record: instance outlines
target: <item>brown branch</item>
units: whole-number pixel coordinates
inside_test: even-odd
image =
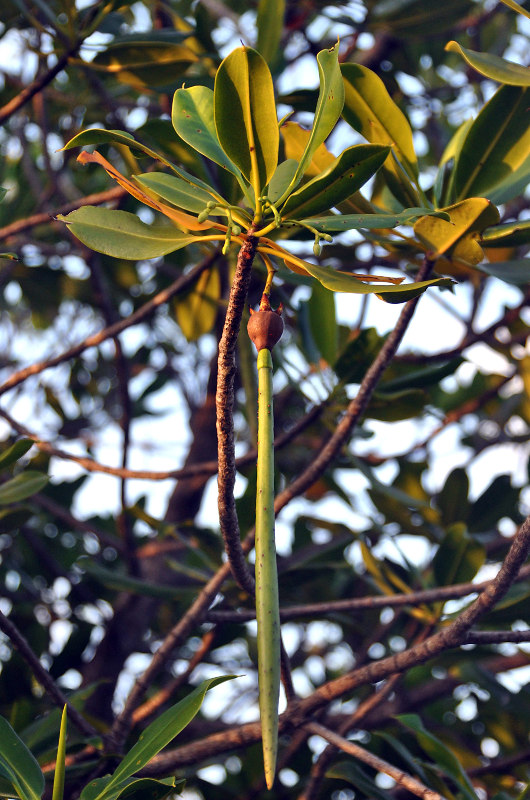
[[[28,378],[34,375],[39,374],[48,369],[78,356],[86,350],[116,336],[125,330],[143,321],[153,314],[157,308],[165,303],[175,295],[184,290],[194,283],[204,270],[208,268],[217,257],[217,253],[213,253],[187,273],[180,276],[168,287],[160,292],[129,316],[109,326],[94,334],[55,357],[35,363],[12,374],[9,379],[0,386],[0,395],[21,384]]]
[[[40,451],[55,457],[73,462],[87,471],[106,474],[120,478],[150,480],[157,481],[171,479],[181,480],[199,476],[209,476],[217,473],[218,465],[217,460],[205,461],[194,464],[188,464],[180,469],[162,471],[150,470],[138,470],[120,467],[114,467],[103,464],[87,456],[79,456],[68,452],[50,442],[44,440],[38,435],[14,419],[7,411],[0,409],[0,414],[10,425],[14,431],[27,438],[32,440]],[[275,450],[280,450],[291,442],[321,415],[328,401],[324,399],[322,403],[314,406],[288,430],[275,437],[274,444]],[[243,455],[236,458],[235,462],[237,469],[254,463],[257,457],[257,450],[253,448]]]
[[[261,740],[260,722],[253,722],[222,730],[176,748],[168,750],[154,757],[142,772],[142,775],[159,776],[203,762],[230,752],[250,746]],[[467,682],[461,675],[434,681],[428,692],[424,692],[424,687],[405,695],[409,701],[405,706],[401,701],[403,694],[399,693],[399,700],[387,702],[378,709],[376,702],[362,714],[362,726],[371,729],[381,726],[392,720],[397,714],[424,707],[426,703],[442,697],[447,697],[457,685]],[[488,660],[485,665],[487,670],[495,673],[507,671],[527,665],[527,654],[519,653],[515,656],[504,657]],[[336,722],[347,731],[352,729],[352,719],[355,724],[361,722],[356,712],[361,712],[370,701],[374,701],[379,695],[375,695],[360,705],[353,715],[349,714],[344,721],[344,715],[335,715],[328,720],[328,725]],[[283,730],[288,728],[286,717],[282,714]],[[303,722],[294,729],[296,735],[302,728]],[[390,684],[390,679],[381,691],[384,699],[386,687]],[[399,674],[391,678],[401,678]]]
[[[336,613],[366,609],[393,607],[400,607],[408,605],[418,605],[462,598],[473,593],[481,593],[490,585],[491,579],[478,583],[469,582],[403,594],[368,596],[321,603],[294,605],[280,608],[280,616],[282,621],[287,621],[306,616],[315,617],[327,616]],[[206,618],[210,621],[218,623],[227,622],[246,622],[255,619],[255,611],[251,609],[239,610],[220,610],[211,610]],[[514,582],[525,580],[530,576],[530,564],[522,568]]]
[[[98,205],[119,199],[128,193],[121,187],[115,187],[115,188],[101,192],[85,196],[62,206],[54,214],[66,214],[81,207],[88,205]],[[0,229],[0,241],[2,241],[39,225],[45,224],[49,224],[51,219],[50,214],[46,213],[40,213],[14,222]]]
[[[69,702],[67,698],[41,663],[39,659],[32,649],[28,642],[13,622],[0,611],[0,629],[9,639],[29,666],[38,682],[42,685],[53,701],[60,709],[66,705],[68,709],[68,714],[71,720],[82,734],[91,738],[98,735],[97,731],[93,728]]]
[[[312,733],[321,737],[344,752],[356,758],[379,772],[389,775],[400,786],[424,800],[445,800],[441,795],[425,786],[425,785],[402,770],[397,768],[354,743],[340,736],[319,723],[315,722],[308,722],[305,727]]]
[[[295,704],[287,710],[280,720],[280,725],[303,724],[307,717],[323,706],[365,684],[379,681],[395,673],[400,673],[429,660],[446,650],[454,648],[464,643],[471,627],[483,616],[504,596],[515,579],[530,550],[530,517],[528,517],[515,535],[509,551],[497,575],[473,603],[458,616],[456,620],[419,644],[412,647],[405,651],[358,668],[322,686],[309,697]]]
[[[5,124],[7,120],[34,97],[38,93],[48,85],[67,66],[69,58],[77,52],[81,44],[81,41],[76,41],[58,60],[56,64],[48,71],[39,78],[35,79],[31,84],[26,87],[0,109],[0,126]]]
[[[219,345],[216,402],[216,423],[218,442],[218,507],[220,526],[233,575],[240,586],[253,597],[254,591],[254,579],[249,569],[241,547],[240,534],[234,495],[234,489],[236,473],[233,414],[234,400],[235,352],[244,306],[250,283],[252,265],[258,243],[250,227],[248,237],[239,251],[236,268],[230,292],[223,330]]]

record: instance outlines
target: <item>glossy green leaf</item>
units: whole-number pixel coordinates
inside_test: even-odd
[[[214,92],[207,87],[198,85],[193,87],[177,89],[174,95],[172,109],[172,124],[177,134],[194,149],[237,177],[241,179],[241,171],[229,157],[221,146],[214,121]]]
[[[444,279],[434,279],[417,283],[394,285],[387,286],[383,284],[371,285],[359,280],[346,272],[340,272],[331,268],[304,261],[304,266],[308,273],[317,279],[324,286],[332,291],[361,294],[375,294],[385,301],[393,303],[401,303],[419,295],[429,286],[440,285],[448,285]]]
[[[298,167],[298,161],[294,159],[290,158],[278,164],[278,165],[269,183],[267,193],[267,198],[271,203],[276,204],[277,200],[282,196],[291,182]]]
[[[67,724],[67,708],[65,704],[62,713],[59,737],[54,775],[52,795],[52,800],[63,800],[65,779],[66,738]]]
[[[485,228],[498,222],[499,216],[497,209],[485,198],[470,198],[443,209],[450,216],[450,221],[434,216],[424,216],[414,224],[414,231],[433,256],[448,254],[469,265],[474,265],[480,262],[484,256],[481,248],[476,239],[476,234],[481,233]]]
[[[61,150],[66,150],[96,144],[110,144],[127,146],[135,153],[140,153],[150,157],[164,164],[185,182],[215,196],[215,191],[205,182],[193,175],[177,167],[171,162],[158,152],[135,140],[131,134],[120,131],[95,128],[90,128],[74,136]]]
[[[217,685],[236,676],[222,676],[203,681],[198,687],[185,698],[170,708],[161,715],[144,730],[137,742],[128,752],[112,775],[94,780],[83,789],[81,796],[82,800],[112,800],[120,795],[131,776],[143,768],[157,753],[177,736],[191,721],[199,711],[207,691]]]
[[[266,61],[270,64],[274,61],[277,55],[283,31],[285,12],[285,0],[259,0],[257,15],[257,43],[256,48]]]
[[[330,365],[335,362],[337,355],[338,332],[335,308],[335,299],[333,293],[328,290],[318,281],[313,287],[308,303],[310,328],[312,337],[322,358]]]
[[[20,439],[0,455],[0,469],[3,469],[13,464],[25,455],[35,443],[31,440],[27,439]]]
[[[118,80],[139,89],[158,87],[162,87],[174,82],[190,65],[198,60],[196,54],[190,49],[184,45],[161,41],[138,40],[112,43],[104,50],[96,55],[92,61],[83,63],[85,68],[100,70],[116,76]]]
[[[492,226],[485,230],[481,237],[481,245],[488,248],[494,248],[498,247],[503,248],[530,244],[530,220],[523,220],[519,221],[506,223],[496,226]]]
[[[213,190],[209,192],[199,187],[192,185],[177,176],[159,172],[152,172],[133,176],[133,180],[140,185],[142,189],[153,192],[160,198],[171,203],[179,208],[199,214],[204,210],[208,202],[211,202],[213,197],[218,197]]]
[[[518,286],[527,286],[530,282],[530,259],[526,258],[522,259],[487,263],[480,264],[480,271],[507,283]]]
[[[0,716],[0,774],[7,779],[14,789],[13,794],[22,800],[40,800],[44,789],[44,776],[35,758],[9,724],[6,719]]]
[[[345,90],[343,117],[350,125],[361,133],[368,142],[388,145],[392,147],[399,163],[403,165],[406,176],[390,154],[386,160],[385,169],[388,175],[392,176],[394,187],[400,194],[399,198],[406,205],[417,204],[417,194],[410,182],[415,183],[418,177],[418,165],[413,143],[412,131],[408,121],[403,113],[391,98],[383,82],[375,72],[362,65],[348,63],[341,66]]]
[[[419,389],[405,389],[400,391],[392,392],[375,391],[373,395],[369,406],[366,412],[366,416],[375,419],[388,422],[410,419],[419,415],[423,410],[428,400],[427,393]]]
[[[530,114],[529,103],[530,91],[527,87],[501,86],[481,111],[469,129],[456,161],[454,179],[455,195],[458,199],[469,197],[489,197],[491,192],[500,184],[516,174],[519,168],[526,163],[530,166]]]
[[[281,210],[282,218],[296,217],[301,218],[321,213],[335,206],[352,195],[372,177],[383,164],[389,152],[389,147],[377,145],[357,145],[346,149],[323,173],[306,183],[288,197]]]
[[[56,216],[68,225],[71,231],[79,240],[92,249],[110,256],[136,261],[161,256],[187,246],[192,242],[199,241],[201,237],[185,234],[170,226],[148,225],[141,221],[136,215],[123,211],[90,206],[85,206],[74,211],[67,215]]]
[[[251,185],[257,198],[273,175],[278,161],[279,134],[272,78],[266,62],[258,52],[248,47],[242,47],[231,52],[222,62],[216,74],[214,93],[214,117],[218,138],[224,152],[237,166]]]
[[[374,214],[346,214],[307,218],[302,220],[324,233],[336,233],[348,230],[359,229],[376,229],[393,228],[399,225],[410,225],[419,219],[428,215],[448,219],[448,214],[444,212],[435,212],[427,208],[410,208],[397,214],[378,213]]]
[[[484,546],[470,536],[464,523],[457,522],[448,529],[444,538],[440,544],[433,560],[433,568],[436,584],[440,586],[471,581],[485,561],[486,553]]]
[[[435,202],[437,207],[447,205],[455,200],[454,193],[454,164],[473,121],[474,120],[470,119],[461,124],[451,138],[442,155],[439,165],[438,171],[433,188]]]
[[[484,76],[501,83],[520,86],[530,86],[530,69],[492,54],[473,51],[463,47],[454,41],[450,41],[445,48],[449,52],[459,53],[464,58],[467,63]]]
[[[30,470],[26,470],[4,483],[0,487],[0,505],[5,505],[21,501],[42,490],[47,484],[49,480],[48,476],[40,472]]]
[[[221,289],[219,271],[216,267],[202,272],[192,292],[181,298],[176,299],[176,314],[178,323],[187,341],[195,341],[202,335],[211,331],[215,323]]]
[[[299,160],[298,168],[288,188],[278,202],[285,200],[289,193],[296,188],[311,163],[316,152],[321,146],[334,128],[341,114],[344,103],[344,88],[338,60],[339,48],[338,42],[334,47],[320,52],[317,56],[317,60],[319,72],[320,89],[316,107],[313,125],[303,152]]]
[[[466,800],[477,800],[477,796],[469,780],[455,754],[439,739],[426,730],[419,716],[415,714],[403,714],[396,717],[403,725],[413,731],[420,746],[433,760],[439,769],[452,778],[456,783]]]

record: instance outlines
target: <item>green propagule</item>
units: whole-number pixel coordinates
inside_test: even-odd
[[[258,439],[255,550],[256,607],[258,660],[259,698],[265,777],[268,789],[272,787],[276,766],[278,735],[278,706],[280,682],[280,628],[278,582],[276,561],[274,495],[274,473],[272,363],[271,351],[283,333],[283,321],[281,315],[281,307],[276,311],[271,309],[266,287],[258,312],[252,312],[246,329],[257,350],[258,388]]]

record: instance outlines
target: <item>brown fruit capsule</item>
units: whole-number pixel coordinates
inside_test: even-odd
[[[280,308],[276,311],[270,310],[261,310],[254,312],[251,308],[251,315],[247,325],[247,331],[258,352],[266,347],[270,352],[282,336],[284,325]]]

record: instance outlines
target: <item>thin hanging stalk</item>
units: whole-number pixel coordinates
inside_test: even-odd
[[[258,350],[257,364],[258,374],[258,445],[255,548],[256,609],[257,627],[259,699],[265,778],[267,786],[271,790],[274,781],[278,744],[278,708],[281,666],[281,649],[278,584],[275,541],[274,482],[272,362],[271,350],[283,332],[283,322],[279,313],[270,310],[268,295],[264,293],[260,306],[260,311],[251,314],[248,326],[249,335]]]

